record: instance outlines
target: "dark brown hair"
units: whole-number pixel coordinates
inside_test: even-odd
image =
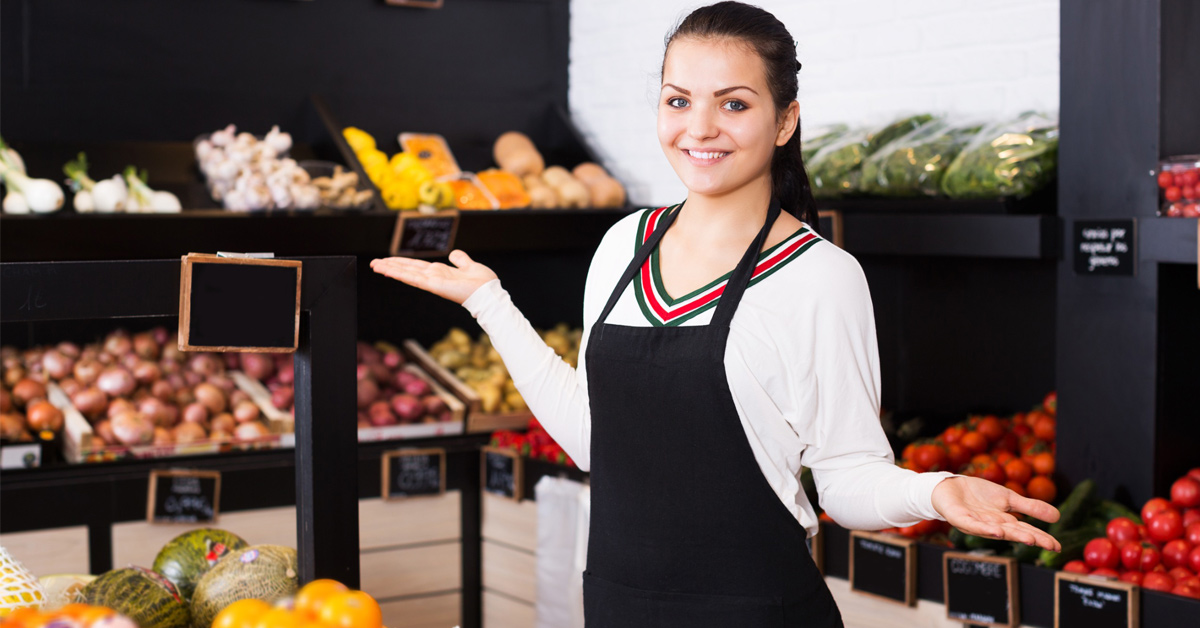
[[[797,99],[800,64],[796,57],[795,41],[786,28],[775,16],[761,8],[734,1],[726,1],[696,9],[680,22],[666,38],[666,48],[677,38],[716,39],[730,39],[743,42],[756,52],[762,60],[766,71],[766,77],[777,112],[781,116],[791,102]],[[771,165],[772,195],[780,201],[782,209],[819,231],[816,205],[801,155],[800,127],[798,119],[794,133],[785,145],[776,147]]]

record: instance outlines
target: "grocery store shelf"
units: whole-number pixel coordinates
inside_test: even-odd
[[[1173,263],[1196,264],[1198,258],[1197,219],[1159,217],[1139,218],[1137,222],[1138,236],[1138,254],[1140,259],[1144,261]]]
[[[1057,259],[1060,254],[1060,219],[1053,215],[965,214],[931,213],[866,213],[848,210],[843,212],[844,245],[847,251],[857,255],[895,255],[1019,259]]]

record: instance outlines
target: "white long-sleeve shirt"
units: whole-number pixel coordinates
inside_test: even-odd
[[[879,529],[909,525],[923,519],[943,519],[930,504],[933,488],[950,473],[917,473],[897,467],[880,423],[879,356],[868,284],[855,258],[804,228],[761,254],[753,279],[732,320],[724,362],[737,412],[759,467],[780,500],[812,536],[818,531],[817,518],[798,479],[803,467],[812,468],[821,506],[840,524],[853,529]],[[482,286],[463,303],[487,333],[505,363],[516,387],[543,426],[584,471],[589,468],[591,424],[585,357],[589,333],[641,242],[651,233],[665,209],[634,212],[610,228],[597,249],[585,283],[583,343],[574,369],[547,347],[496,279]],[[629,326],[709,324],[728,275],[689,295],[672,299],[663,290],[655,254],[622,294],[606,323]]]

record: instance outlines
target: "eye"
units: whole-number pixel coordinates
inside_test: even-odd
[[[736,100],[731,100],[726,102],[724,106],[729,110],[737,112],[745,110],[749,108],[743,102]]]
[[[675,108],[682,108],[687,106],[688,104],[687,100],[681,97],[672,97],[667,100],[666,103],[669,106]]]

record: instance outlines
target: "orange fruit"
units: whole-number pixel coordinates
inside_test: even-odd
[[[271,606],[265,601],[254,599],[245,599],[232,603],[217,614],[212,623],[212,628],[255,628],[258,620],[272,610]]]
[[[57,611],[58,615],[69,617],[78,620],[83,614],[91,609],[90,605],[78,603],[72,603],[64,606]]]
[[[377,602],[369,595],[361,591],[351,591],[337,594],[330,597],[321,608],[318,619],[329,628],[382,628],[381,610]]]
[[[314,619],[318,617],[321,609],[325,603],[331,596],[350,591],[347,587],[341,583],[330,579],[319,579],[308,583],[297,592],[294,601],[294,610],[300,615]]]
[[[77,620],[84,626],[89,626],[100,620],[116,615],[115,611],[109,608],[100,606],[89,606],[86,610],[77,616]]]
[[[299,628],[300,617],[291,611],[283,608],[272,608],[260,616],[258,620],[254,624],[254,628]]]

